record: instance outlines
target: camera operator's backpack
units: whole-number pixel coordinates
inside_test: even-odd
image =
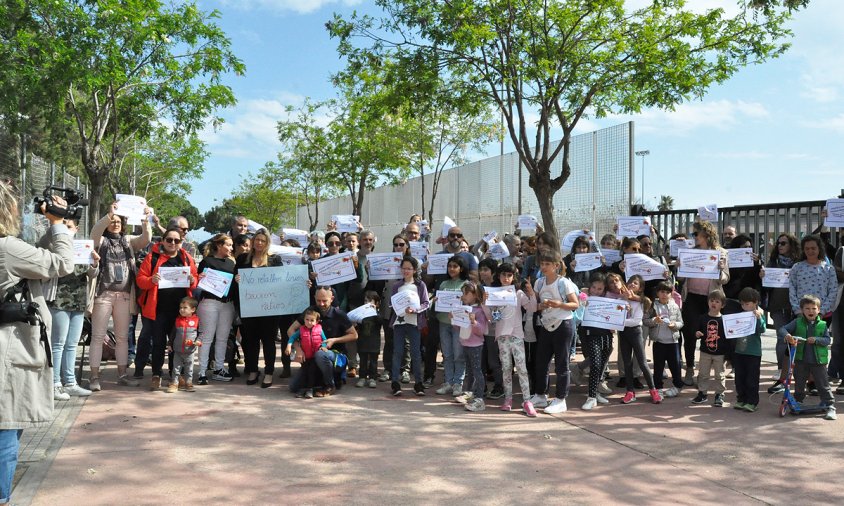
[[[0,324],[19,323],[27,323],[33,326],[38,325],[40,328],[40,341],[44,347],[48,366],[52,368],[51,347],[51,342],[47,335],[46,325],[41,316],[39,305],[31,300],[29,289],[28,280],[22,278],[17,284],[8,288],[0,306]]]

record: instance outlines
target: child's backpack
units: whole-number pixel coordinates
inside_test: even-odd
[[[348,359],[346,355],[335,350],[329,350],[333,353],[334,373],[334,382],[336,390],[340,390],[347,380],[347,371]]]

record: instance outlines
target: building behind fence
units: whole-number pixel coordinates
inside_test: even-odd
[[[602,231],[610,231],[617,215],[628,215],[632,197],[634,125],[630,122],[572,137],[570,147],[571,174],[567,182],[555,195],[553,200],[555,221],[561,235],[570,230],[586,228]],[[517,153],[507,153],[443,171],[440,178],[431,227],[435,233],[441,228],[444,216],[452,218],[470,240],[476,241],[492,229],[501,232],[512,231],[519,214],[532,214],[541,220],[538,203],[528,183],[529,173],[520,163]],[[416,177],[401,185],[382,187],[366,192],[360,221],[385,241],[401,229],[411,215],[422,213],[422,177]],[[351,197],[344,196],[319,203],[320,228],[324,228],[331,215],[352,213]],[[308,221],[306,208],[299,207],[296,228],[305,228]],[[425,174],[426,215],[430,199],[433,175]],[[551,166],[551,175],[561,173],[562,158],[560,154]]]
[[[19,212],[21,212],[23,223],[23,238],[32,243],[46,226],[46,221],[27,212],[31,207],[34,196],[41,196],[45,188],[49,186],[57,186],[75,189],[88,198],[88,186],[82,182],[80,177],[67,173],[67,171],[53,163],[35,154],[28,152],[25,140],[21,141],[21,137],[8,135],[0,130],[0,177],[12,179],[20,190]],[[87,237],[89,229],[88,208],[86,207],[79,225],[79,231],[76,238]]]

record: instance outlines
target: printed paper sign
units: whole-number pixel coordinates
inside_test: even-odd
[[[756,324],[758,319],[754,312],[744,312],[736,314],[726,314],[722,315],[722,319],[724,327],[725,335],[726,339],[732,339],[744,337],[754,334],[756,330]]]
[[[462,295],[462,290],[437,290],[436,294],[435,311],[440,312],[450,312],[454,309],[462,306],[463,304],[461,299]]]
[[[345,252],[338,254],[324,257],[311,261],[312,268],[317,275],[317,284],[322,285],[332,285],[355,279],[357,275],[352,257],[356,254],[352,252]]]
[[[752,248],[734,248],[730,249],[727,249],[728,257],[728,264],[730,268],[741,268],[752,267],[754,266],[753,253]]]
[[[826,209],[827,215],[824,222],[825,226],[832,228],[844,228],[844,199],[829,199],[826,203]]]
[[[241,317],[253,317],[292,314],[299,314],[309,306],[308,269],[306,265],[288,266],[240,269],[239,295]]]
[[[532,215],[520,215],[517,221],[518,225],[516,226],[522,231],[534,231],[537,229],[538,221],[536,217]]]
[[[506,245],[502,242],[498,242],[493,244],[489,248],[489,253],[492,258],[496,260],[501,260],[509,256],[510,254],[509,250]]]
[[[83,265],[91,265],[93,261],[92,256],[92,252],[94,251],[93,240],[73,240],[74,252],[74,264]]]
[[[572,230],[564,235],[561,241],[561,248],[563,255],[568,254],[571,250],[573,246],[574,241],[579,237],[585,237],[590,243],[594,243],[594,235],[586,230]]]
[[[427,274],[432,275],[447,274],[447,265],[448,261],[453,255],[449,253],[441,253],[441,254],[428,255],[428,263]]]
[[[678,270],[678,277],[706,279],[718,279],[720,275],[719,263],[720,257],[720,250],[680,249],[678,252],[678,259],[680,263]]]
[[[674,240],[669,240],[669,253],[671,257],[677,258],[679,249],[693,249],[695,245],[694,239],[678,239]]]
[[[639,216],[637,217],[630,217],[618,216],[617,221],[618,229],[616,235],[619,237],[637,237],[641,235],[645,235],[650,236],[651,230],[650,231],[651,225],[650,220],[646,217]]]
[[[497,287],[484,287],[487,297],[486,306],[516,306],[517,304],[516,290],[514,286],[510,285],[511,286]]]
[[[138,196],[123,194],[116,194],[117,205],[114,214],[127,217],[127,224],[134,225],[140,225],[145,215],[145,209],[147,206],[147,202],[145,198]]]
[[[394,253],[370,253],[367,257],[369,264],[369,280],[387,280],[402,279],[401,266],[402,256]]]
[[[582,253],[574,255],[575,264],[574,269],[575,272],[582,272],[594,270],[603,266],[601,253]]]
[[[447,216],[444,217],[444,222],[442,228],[442,232],[441,237],[447,237],[448,233],[450,229],[457,226],[457,225],[452,219]]]
[[[621,252],[619,250],[604,249],[600,250],[600,251],[603,256],[605,260],[607,265],[611,265],[617,262],[620,262],[622,258]]]
[[[497,232],[493,230],[487,234],[483,237],[483,241],[487,243],[488,245],[492,245],[498,236]]]
[[[427,262],[427,258],[430,252],[428,243],[423,241],[409,241],[410,249],[410,254],[415,258],[421,263]]]
[[[634,275],[640,275],[645,281],[661,279],[665,278],[664,273],[668,268],[659,262],[644,254],[627,254],[624,256],[625,264],[625,275],[628,280]]]
[[[703,205],[705,206],[698,207],[698,214],[701,220],[701,221],[718,222],[718,209],[716,204]]]
[[[332,218],[336,225],[336,231],[341,233],[350,232],[357,232],[359,228],[358,225],[360,218],[359,216],[351,215],[333,215]]]
[[[190,287],[190,282],[189,278],[191,273],[190,268],[186,266],[182,266],[178,267],[159,267],[158,272],[160,279],[158,286],[159,289],[174,288],[186,288]]]
[[[218,297],[222,298],[227,296],[231,287],[234,275],[233,274],[213,269],[205,269],[202,274],[205,274],[200,280],[197,287]]]
[[[411,308],[418,311],[421,307],[420,299],[416,291],[399,291],[391,297],[391,305],[397,316],[401,316],[406,313],[406,309]]]
[[[371,304],[365,304],[346,313],[348,317],[353,323],[361,323],[365,319],[377,315],[377,311]]]
[[[270,254],[278,256],[281,259],[282,265],[300,265],[305,263],[304,258],[304,248],[300,248],[276,245],[271,245],[269,249]]]
[[[249,233],[256,233],[257,231],[262,229],[267,230],[263,225],[259,223],[252,220],[247,220],[248,225],[248,229],[247,229]]]
[[[624,330],[624,322],[627,317],[627,308],[626,304],[619,300],[601,297],[590,296],[587,301],[581,325],[591,327],[613,330]]]
[[[451,312],[451,324],[460,328],[467,328],[471,327],[471,322],[470,315],[472,311],[470,307],[466,306],[461,306],[460,308],[456,309]]]
[[[301,247],[306,247],[310,241],[308,232],[301,230],[289,228],[283,228],[282,231],[285,240],[294,240],[298,242]]]
[[[762,279],[762,286],[769,288],[790,288],[789,278],[790,274],[790,269],[776,268],[766,268],[764,270],[764,275]]]

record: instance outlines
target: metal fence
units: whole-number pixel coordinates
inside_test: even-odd
[[[21,143],[21,138],[0,132],[0,177],[13,179],[21,192],[18,208],[21,214],[23,239],[33,243],[46,230],[46,220],[32,212],[33,197],[41,195],[47,186],[58,186],[75,189],[88,198],[88,186],[77,176],[69,173],[63,168],[28,151],[25,141]],[[87,237],[89,227],[88,208],[86,207],[79,225],[78,238]]]
[[[748,235],[753,241],[757,252],[763,257],[767,257],[776,238],[782,233],[790,233],[799,238],[814,232],[822,232],[831,245],[836,247],[842,244],[841,229],[827,230],[823,225],[822,211],[826,203],[825,199],[824,200],[752,205],[744,205],[718,209],[719,219],[718,228],[721,232],[728,226],[734,226],[739,233]],[[653,225],[661,236],[667,239],[675,233],[690,233],[697,216],[697,209],[685,209],[644,213],[652,219]]]
[[[628,215],[630,206],[633,159],[633,123],[629,122],[594,132],[572,137],[570,147],[571,176],[553,198],[555,220],[560,233],[575,229],[611,230],[617,215]],[[528,183],[529,174],[522,166],[516,153],[507,153],[443,171],[440,178],[431,227],[435,232],[441,228],[444,216],[452,218],[470,240],[476,241],[492,229],[504,233],[513,230],[518,214],[532,214],[540,218],[538,203]],[[366,193],[360,221],[385,241],[394,234],[400,231],[411,215],[422,213],[423,177],[416,177],[401,185],[380,187]],[[350,214],[352,209],[350,197],[344,196],[319,203],[320,229],[335,214]],[[308,223],[307,209],[299,207],[297,221],[302,229]],[[426,200],[430,203],[432,176],[427,174],[424,178]],[[563,160],[558,156],[551,168],[552,175],[560,174]]]

